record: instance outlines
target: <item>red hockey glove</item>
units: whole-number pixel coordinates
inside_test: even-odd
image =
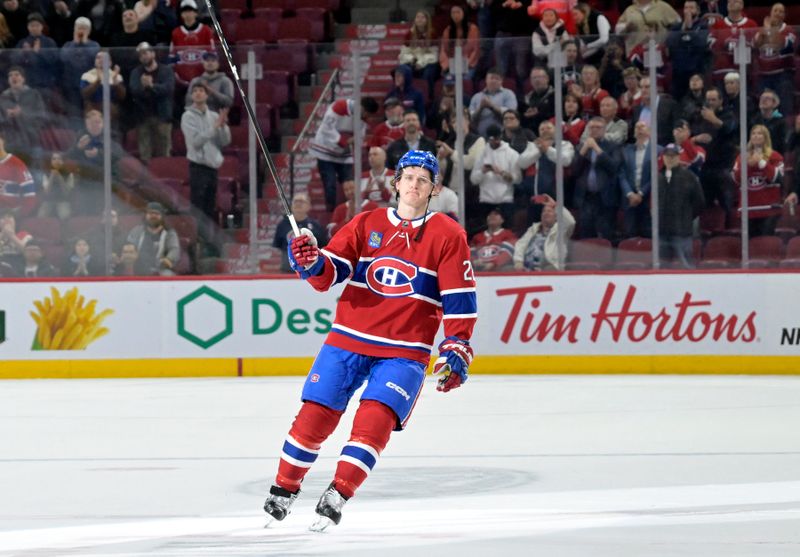
[[[316,238],[314,236],[312,231],[306,228],[302,228],[299,235],[291,240],[288,251],[290,266],[304,278],[318,274],[322,266],[322,261],[319,256],[320,254]]]
[[[444,392],[460,387],[467,380],[468,374],[468,368],[472,361],[473,357],[473,351],[468,342],[454,337],[447,337],[439,346],[440,355],[434,364],[433,375],[443,374],[437,384],[437,390]]]

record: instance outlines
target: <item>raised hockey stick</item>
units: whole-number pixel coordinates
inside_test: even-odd
[[[241,96],[251,125],[256,134],[257,139],[278,192],[286,215],[290,222],[295,236],[299,236],[300,232],[278,174],[277,169],[267,147],[264,136],[253,109],[246,95],[229,47],[210,0],[205,0],[213,26],[232,73],[234,81]]]

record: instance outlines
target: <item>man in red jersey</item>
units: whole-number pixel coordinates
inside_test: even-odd
[[[409,151],[398,161],[394,182],[398,208],[383,208],[358,214],[333,237],[325,249],[319,250],[314,235],[305,229],[291,243],[288,253],[294,269],[317,290],[324,291],[338,283],[350,279],[340,296],[333,326],[307,378],[302,394],[303,404],[284,442],[277,477],[263,508],[272,519],[283,520],[299,493],[301,482],[318,455],[321,444],[334,431],[353,393],[367,381],[355,416],[349,441],[343,447],[333,481],[317,503],[318,520],[311,527],[318,532],[340,521],[342,508],[373,469],[392,432],[404,429],[422,389],[433,341],[440,324],[444,322],[445,340],[441,343],[433,374],[442,373],[436,389],[447,392],[465,381],[473,353],[469,343],[477,316],[475,284],[465,232],[455,221],[444,215],[427,211],[440,172],[436,156],[426,151]]]

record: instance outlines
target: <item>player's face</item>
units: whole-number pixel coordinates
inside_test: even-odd
[[[400,197],[399,202],[417,210],[423,209],[427,201],[433,190],[434,185],[431,180],[431,176],[429,171],[421,167],[405,167],[396,185]]]

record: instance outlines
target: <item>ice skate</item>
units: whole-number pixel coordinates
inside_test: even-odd
[[[269,515],[265,528],[269,526],[274,520],[280,521],[284,519],[290,512],[291,507],[299,494],[299,490],[294,493],[278,486],[273,485],[270,490],[270,494],[266,500],[264,506],[265,512]]]
[[[325,530],[333,524],[338,525],[341,519],[341,510],[348,499],[335,489],[333,482],[321,497],[316,507],[315,511],[318,515],[317,520],[310,526],[310,531],[321,532]]]

